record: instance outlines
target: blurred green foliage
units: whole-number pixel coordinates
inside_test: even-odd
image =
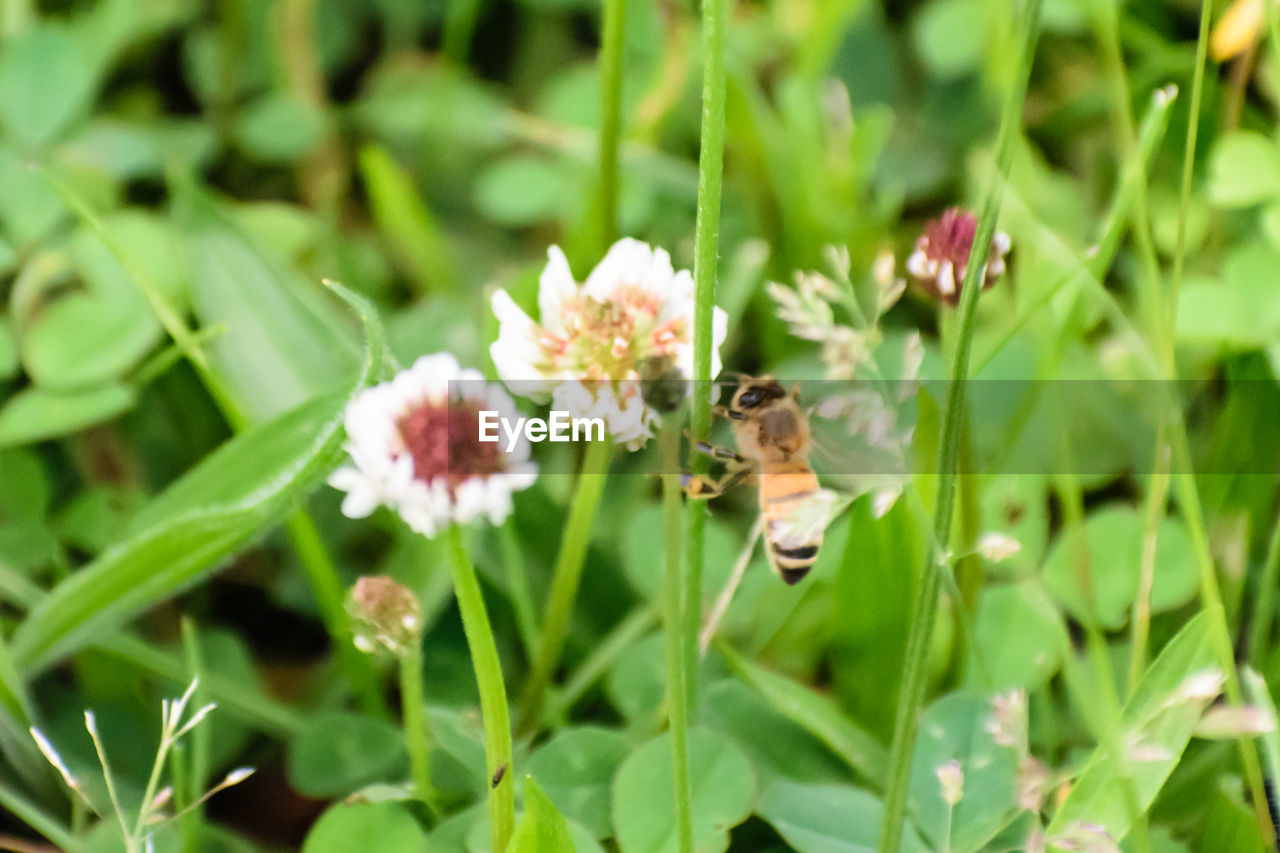
[[[373,301],[400,364],[437,350],[491,374],[488,296],[497,284],[531,303],[548,244],[560,243],[581,277],[599,260],[593,207],[601,74],[597,65],[599,5],[578,0],[11,0],[0,9],[0,782],[69,824],[66,803],[22,737],[33,722],[57,743],[76,773],[96,766],[80,710],[97,710],[127,798],[140,797],[154,744],[155,707],[195,673],[220,706],[212,735],[187,753],[178,798],[216,783],[232,766],[254,763],[254,778],[157,837],[157,850],[487,850],[486,788],[475,686],[440,547],[412,535],[389,514],[345,522],[331,490],[315,487],[338,456],[340,403],[360,376],[381,376],[380,329],[364,328],[320,281],[334,278]],[[1176,295],[1179,371],[1211,549],[1241,650],[1271,684],[1280,668],[1270,632],[1248,649],[1274,515],[1280,461],[1280,151],[1273,49],[1210,68],[1190,201],[1178,210],[1197,4],[1133,0],[1118,7],[1124,79],[1106,68],[1091,0],[1050,0],[1000,224],[1014,242],[1011,271],[981,302],[975,346],[981,379],[1119,378],[1140,361],[1142,246],[1132,228],[1151,230],[1164,294],[1185,214],[1186,277]],[[1257,850],[1265,844],[1241,785],[1237,753],[1191,739],[1198,707],[1160,716],[1150,708],[1208,661],[1185,506],[1160,507],[1151,600],[1151,659],[1137,684],[1125,684],[1154,447],[1137,438],[1123,400],[1000,400],[1002,418],[974,413],[974,447],[1059,461],[1064,446],[1080,483],[1046,475],[976,475],[956,536],[967,558],[978,560],[974,597],[964,609],[948,604],[930,656],[934,700],[912,771],[908,849],[1002,850],[1022,844],[1033,819],[1016,805],[1023,768],[986,728],[996,689],[1022,687],[1030,694],[1028,748],[1076,787],[1044,806],[1051,831],[1123,808],[1122,769],[1107,755],[1100,721],[1106,691],[1119,692],[1117,725],[1144,727],[1167,756],[1140,765],[1135,783],[1145,836],[1154,851]],[[923,220],[952,204],[972,204],[993,178],[990,151],[1002,86],[1013,72],[1011,5],[978,0],[767,0],[734,4],[728,32],[727,173],[717,303],[730,312],[727,367],[800,378],[822,375],[817,348],[790,335],[761,285],[825,266],[825,247],[848,246],[856,286],[865,287],[880,252],[902,267]],[[867,850],[873,848],[913,588],[928,530],[905,501],[878,515],[868,497],[830,530],[812,576],[796,588],[781,588],[757,553],[700,672],[693,734],[695,836],[700,850]],[[590,551],[547,732],[516,745],[521,850],[673,850],[670,750],[665,723],[656,486],[635,459],[616,462]],[[406,791],[399,730],[391,722],[353,710],[318,604],[289,540],[275,530],[305,501],[346,583],[360,574],[388,573],[417,592],[430,619],[425,651],[433,772],[444,813],[418,812]],[[697,10],[690,3],[628,3],[624,63],[619,230],[668,248],[681,269],[691,265],[699,128]],[[1148,219],[1134,223],[1099,283],[1081,275],[1129,153],[1114,120],[1117,107],[1141,114],[1155,88],[1175,83],[1182,93],[1147,170]],[[518,495],[511,527],[535,601],[544,599],[572,478],[554,473]],[[530,656],[518,632],[499,531],[474,533],[475,554],[510,684],[519,684]],[[942,376],[951,317],[913,288],[883,324],[886,352],[923,331],[927,376]],[[705,596],[710,601],[727,579],[754,516],[749,489],[714,505],[707,531]],[[1022,546],[1006,562],[970,557],[976,533],[1006,533]],[[961,762],[967,796],[947,810],[935,777],[941,763]],[[1081,626],[1098,629],[1118,684],[1080,647]],[[204,359],[250,427],[235,423],[192,362]],[[916,450],[929,456],[938,429],[922,412]],[[1094,430],[1059,436],[1064,411],[1084,417]],[[85,830],[86,850],[114,850],[104,829]],[[199,635],[183,644],[178,616],[192,617]],[[174,340],[175,317],[193,340]]]

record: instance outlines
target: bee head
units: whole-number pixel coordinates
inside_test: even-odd
[[[786,391],[780,383],[769,377],[764,377],[760,379],[745,381],[734,396],[731,410],[740,412],[757,408],[766,403],[786,396]]]

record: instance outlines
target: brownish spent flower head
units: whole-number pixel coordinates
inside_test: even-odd
[[[397,655],[403,654],[410,644],[419,641],[422,624],[420,602],[410,590],[389,577],[379,575],[360,577],[349,594],[348,609],[354,621],[355,641],[358,648],[368,653],[380,645]]]
[[[959,304],[960,290],[965,277],[977,229],[977,218],[972,212],[958,207],[948,208],[940,217],[928,221],[907,262],[907,271],[936,298],[953,307]],[[983,276],[983,288],[990,287],[1005,270],[1005,259],[1010,247],[1009,236],[1000,231],[995,233],[987,256]]]

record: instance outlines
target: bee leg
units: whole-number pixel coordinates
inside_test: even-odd
[[[745,463],[746,460],[739,454],[730,449],[703,441],[695,441],[689,436],[693,447],[700,452],[717,459],[737,463]]]
[[[730,471],[718,479],[713,479],[705,475],[696,475],[682,472],[681,483],[687,494],[691,499],[709,500],[721,495],[749,473],[751,468],[744,466]]]

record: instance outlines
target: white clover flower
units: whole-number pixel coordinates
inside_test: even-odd
[[[393,509],[417,532],[430,537],[451,523],[465,524],[484,516],[498,525],[512,512],[511,494],[532,484],[537,468],[529,459],[529,443],[521,437],[509,453],[500,444],[479,442],[479,412],[497,411],[499,418],[513,421],[518,417],[511,397],[497,384],[485,382],[479,371],[461,368],[451,354],[425,355],[386,383],[364,390],[348,404],[345,414],[348,452],[353,464],[338,469],[329,477],[329,484],[347,493],[341,509],[350,518],[364,518],[381,504]]]
[[[693,377],[694,282],[689,271],[674,271],[668,252],[629,238],[616,242],[582,285],[578,284],[562,251],[553,245],[548,252],[549,259],[540,279],[538,299],[539,322],[534,322],[503,289],[494,294],[491,305],[500,325],[499,337],[489,349],[498,374],[516,392],[579,417],[602,417],[615,442],[637,450],[651,435],[661,415],[642,401],[641,367],[651,359],[667,357],[685,378]],[[713,316],[712,377],[720,371],[718,350],[727,333],[727,314],[715,307]]]

